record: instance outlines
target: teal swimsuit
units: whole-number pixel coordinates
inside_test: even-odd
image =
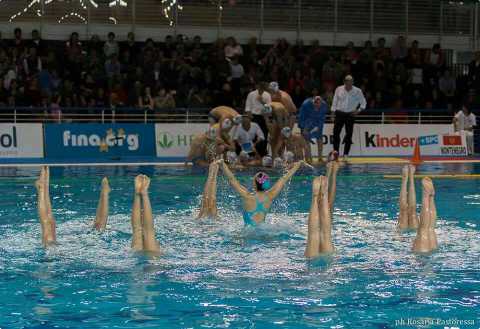
[[[268,196],[266,195],[265,194],[265,198],[262,203],[258,198],[257,194],[255,197],[256,203],[256,208],[252,211],[248,211],[244,210],[243,217],[246,226],[247,225],[255,226],[257,223],[254,219],[255,215],[259,214],[257,213],[262,213],[266,215],[269,211],[269,207],[266,207],[265,204],[268,200]]]

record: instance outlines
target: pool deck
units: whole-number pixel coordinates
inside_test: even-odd
[[[185,164],[181,158],[136,158],[114,159],[78,159],[73,160],[55,159],[34,159],[30,158],[8,159],[0,159],[0,167],[35,167],[47,165],[53,167],[89,166],[150,166],[175,167],[184,166]],[[356,164],[403,164],[411,162],[409,157],[350,157],[347,163]],[[421,159],[425,163],[480,163],[480,157],[459,157],[455,158],[449,157],[426,157]]]

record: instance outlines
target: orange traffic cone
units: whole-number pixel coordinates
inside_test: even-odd
[[[412,158],[411,157],[410,163],[414,165],[418,165],[422,163],[420,148],[419,141],[418,137],[417,137],[415,146]]]

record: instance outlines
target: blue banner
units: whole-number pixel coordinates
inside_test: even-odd
[[[419,145],[423,146],[430,145],[435,145],[439,144],[439,142],[438,135],[432,135],[428,136],[420,136],[419,139]]]
[[[86,124],[45,124],[45,147],[47,158],[78,159],[112,159],[128,157],[146,157],[155,156],[155,130],[153,124],[99,124],[90,123]]]

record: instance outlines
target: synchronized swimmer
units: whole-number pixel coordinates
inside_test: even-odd
[[[216,218],[218,214],[216,201],[218,173],[221,167],[231,186],[241,196],[243,207],[243,219],[246,226],[255,226],[264,222],[274,201],[289,181],[303,165],[311,166],[302,160],[295,162],[284,176],[279,179],[273,184],[267,173],[260,171],[253,176],[252,192],[240,183],[223,159],[211,162],[204,189],[201,206],[197,218]],[[435,230],[437,214],[434,197],[435,193],[432,180],[427,177],[422,179],[422,202],[420,216],[417,216],[414,178],[415,166],[407,165],[402,168],[402,179],[400,191],[398,227],[400,231],[409,230],[416,230],[417,234],[412,246],[412,251],[418,253],[430,253],[439,247]],[[332,242],[332,219],[336,190],[336,181],[340,163],[336,161],[329,161],[326,166],[326,176],[320,176],[313,179],[312,188],[312,199],[308,219],[308,226],[305,257],[309,259],[332,253],[335,249]],[[146,175],[137,175],[134,180],[134,194],[131,218],[132,236],[131,247],[133,251],[146,253],[152,256],[159,256],[161,252],[160,246],[155,237],[155,231],[151,205],[148,192],[150,180]],[[47,166],[41,168],[39,177],[35,184],[37,191],[37,204],[42,233],[42,243],[45,248],[56,244],[56,223],[53,215],[49,189],[50,173]],[[96,215],[93,225],[94,229],[102,232],[106,228],[109,210],[109,194],[111,189],[107,178],[102,178],[101,188]]]

